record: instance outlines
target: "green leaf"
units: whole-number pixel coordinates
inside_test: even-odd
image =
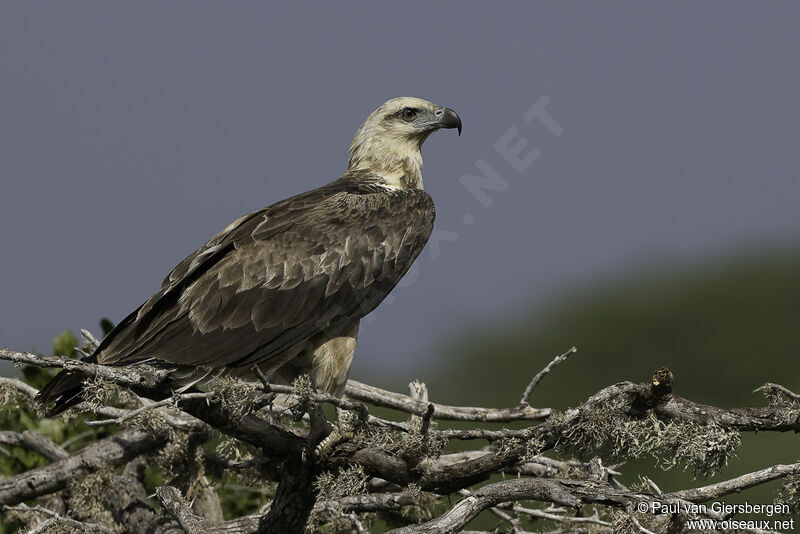
[[[74,334],[69,329],[57,335],[54,339],[53,350],[54,355],[61,355],[71,357],[75,357],[75,349],[78,345],[78,341]]]
[[[22,368],[23,378],[26,383],[40,390],[54,375],[54,371],[52,370],[42,368],[33,366],[26,366]]]
[[[103,336],[107,335],[113,330],[115,326],[113,322],[109,319],[105,317],[100,319],[100,325],[103,332]]]

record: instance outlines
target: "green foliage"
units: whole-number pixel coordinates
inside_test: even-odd
[[[108,335],[115,326],[113,322],[109,319],[104,317],[100,319],[100,325],[104,336]]]
[[[72,332],[71,330],[66,330],[55,337],[53,345],[53,354],[71,357],[75,357],[75,350],[78,345],[78,340]]]
[[[507,405],[515,401],[531,376],[558,354],[575,345],[580,351],[559,366],[537,388],[532,399],[535,404],[562,408],[578,404],[602,387],[622,380],[647,381],[655,368],[666,366],[676,375],[676,393],[694,400],[719,405],[753,404],[762,401],[749,393],[766,381],[778,382],[792,389],[800,389],[796,363],[800,350],[797,328],[800,304],[800,253],[794,250],[739,257],[714,264],[647,271],[588,287],[496,325],[473,329],[445,349],[441,360],[451,373],[439,385],[428,379],[428,387],[439,396],[446,392],[450,402],[488,402]]]
[[[3,401],[0,405],[0,429],[15,431],[35,430],[57,443],[65,444],[68,451],[73,451],[91,440],[100,439],[106,435],[105,431],[91,428],[84,424],[83,418],[43,418],[40,407],[24,396],[13,391],[2,390],[0,396]],[[4,477],[14,476],[28,470],[46,465],[48,461],[36,453],[20,447],[8,447],[9,455],[0,453],[0,474]],[[34,387],[41,388],[56,372],[52,370],[47,370],[36,367],[27,366],[22,368],[22,380]],[[71,357],[75,355],[75,348],[78,343],[74,335],[67,330],[54,338],[54,353]],[[13,516],[0,519],[0,534],[15,532],[22,524],[19,520],[21,516]]]
[[[537,387],[530,401],[535,405],[562,409],[580,404],[601,388],[625,380],[648,382],[654,370],[666,366],[675,374],[675,394],[697,401],[724,407],[765,405],[763,396],[751,392],[766,382],[776,382],[800,392],[800,374],[796,373],[800,344],[797,328],[800,304],[800,253],[797,247],[785,250],[761,251],[708,264],[688,266],[662,266],[584,288],[513,317],[498,318],[497,323],[464,329],[464,334],[443,349],[439,369],[419,370],[438,401],[455,404],[513,406],[530,378],[557,355],[576,345],[580,351],[558,366]],[[737,459],[712,478],[714,482],[773,464],[797,462],[797,436],[789,434],[742,434]],[[661,471],[672,464],[664,461],[665,449],[654,458],[630,461],[622,468],[624,482],[633,483],[636,474],[647,474],[666,492],[692,486],[693,480],[679,470]],[[707,447],[698,436],[695,449],[676,449],[692,472],[705,449],[717,459],[710,462],[719,466],[736,445],[725,436],[710,435]],[[757,487],[727,501],[772,502],[777,485]],[[601,436],[601,447],[639,446],[604,441],[632,438]],[[787,500],[797,500],[797,481],[783,489]],[[799,410],[778,396],[776,402],[783,402],[787,417],[796,416]],[[641,439],[641,427],[628,429]],[[625,430],[625,421],[608,421]]]
[[[116,432],[116,427],[90,427],[85,424],[85,416],[68,412],[57,418],[43,417],[40,407],[16,391],[0,387],[0,429],[14,431],[35,430],[72,452]],[[252,456],[245,444],[231,438],[220,438],[209,443],[209,451],[190,443],[185,434],[175,434],[169,442],[146,463],[143,477],[148,494],[153,494],[156,487],[167,482],[182,484],[186,476],[200,468],[197,461],[209,454],[223,441],[219,448],[228,453],[235,450],[238,461]],[[274,484],[261,481],[246,470],[221,470],[208,474],[214,481],[225,517],[232,518],[255,512],[271,499],[274,492]],[[102,487],[116,471],[107,469],[76,479],[65,493],[69,502],[90,514],[89,519],[100,522],[113,523],[104,508],[99,504],[97,487]],[[44,458],[21,447],[4,447],[0,451],[0,477],[9,477],[49,463]],[[103,380],[94,380],[87,401],[96,405],[129,403],[131,399],[124,390]],[[147,409],[126,424],[148,432],[161,433],[169,428],[162,413]],[[220,388],[223,401],[243,407],[252,388],[235,381],[224,381]],[[24,527],[36,514],[0,514],[0,534],[10,534]],[[21,369],[22,380],[39,390],[57,371],[27,366]],[[78,339],[68,330],[55,337],[53,353],[75,358]],[[66,532],[70,527],[58,524],[52,532]],[[102,329],[106,331],[114,326],[107,320]]]
[[[34,366],[26,366],[21,369],[23,380],[28,384],[40,390],[55,374],[55,371],[51,369],[47,369]]]

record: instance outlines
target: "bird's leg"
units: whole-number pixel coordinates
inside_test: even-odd
[[[304,452],[304,459],[309,457],[305,455],[313,455],[318,458],[319,454],[317,452],[319,445],[315,447],[314,443],[320,443],[324,441],[323,436],[330,435],[331,427],[327,420],[320,404],[316,403],[312,403],[308,408],[309,423],[310,425],[309,433]]]
[[[329,433],[331,428],[320,405],[315,403],[310,406],[309,410],[310,434],[313,439],[316,440]]]
[[[352,412],[336,407],[336,419],[333,430],[324,440],[319,443],[315,450],[317,457],[323,460],[329,456],[335,446],[354,437],[354,433],[356,422],[356,418]]]

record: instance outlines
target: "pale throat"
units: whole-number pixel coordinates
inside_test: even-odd
[[[372,143],[355,146],[351,153],[347,170],[367,170],[375,174],[385,187],[392,189],[423,189],[422,170],[422,158],[420,150],[420,143],[412,141],[401,143],[392,143],[388,146],[382,143]]]

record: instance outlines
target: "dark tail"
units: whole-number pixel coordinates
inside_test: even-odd
[[[69,408],[82,402],[83,398],[83,389],[85,376],[79,373],[64,370],[60,372],[43,387],[36,396],[36,400],[44,405],[55,403],[53,407],[47,411],[50,416],[59,414]]]

